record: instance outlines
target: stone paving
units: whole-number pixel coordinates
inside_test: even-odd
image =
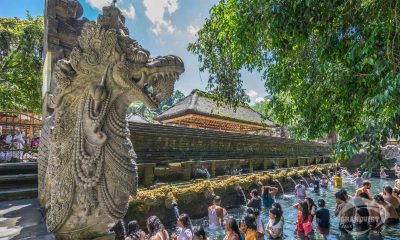
[[[39,209],[38,203],[37,199],[23,199],[25,200],[3,201],[0,202],[0,240],[40,239],[41,240],[53,240],[55,239],[53,235],[48,233],[45,223],[44,219]]]

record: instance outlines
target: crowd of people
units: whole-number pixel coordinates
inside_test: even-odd
[[[351,175],[345,167],[327,175],[310,175],[310,186],[314,192],[318,192],[322,188],[328,188],[329,183],[338,188],[335,194],[336,206],[333,214],[339,219],[339,230],[346,234],[353,231],[366,232],[371,229],[376,229],[384,224],[388,226],[399,223],[400,209],[400,175],[393,186],[384,186],[381,193],[371,196],[371,182],[366,179],[371,176],[358,169]],[[229,215],[228,211],[222,207],[222,200],[220,196],[214,196],[212,204],[208,208],[208,231],[226,230],[224,240],[248,240],[271,239],[284,239],[284,224],[295,219],[285,219],[284,210],[276,198],[278,188],[260,184],[260,189],[254,189],[250,191],[250,198],[246,199],[242,190],[238,188],[238,197],[244,201],[246,208],[246,214],[242,219],[238,220]],[[128,240],[142,240],[146,239],[155,240],[207,240],[207,233],[203,227],[193,227],[189,215],[176,213],[177,223],[176,221],[177,231],[170,234],[157,216],[152,216],[148,218],[146,223],[147,235],[140,228],[137,221],[132,221],[128,223],[126,231],[123,227],[118,229],[124,229],[118,233],[119,239]],[[310,239],[314,231],[318,231],[323,236],[328,236],[331,226],[331,214],[323,198],[318,199],[316,204],[311,197],[307,196],[307,189],[303,179],[295,187],[295,197],[299,200],[292,207],[298,212],[294,230],[302,239]],[[342,175],[349,176],[358,187],[353,197],[349,195],[345,189],[341,189],[342,185]],[[266,209],[268,216],[268,222],[264,225],[261,220],[262,209]],[[317,229],[313,229],[314,218]]]
[[[9,162],[15,159],[20,160],[23,162],[32,162],[36,161],[37,157],[36,149],[38,148],[40,137],[36,134],[32,136],[30,135],[26,136],[25,132],[20,130],[17,126],[13,134],[4,134],[0,135],[0,162]]]

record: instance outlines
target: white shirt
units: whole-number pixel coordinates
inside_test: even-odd
[[[269,219],[268,223],[267,224],[267,229],[269,228],[274,234],[277,229],[281,229],[281,234],[278,236],[276,237],[278,237],[282,236],[283,222],[281,221],[280,220],[277,224],[273,225],[274,223],[272,219]]]
[[[179,234],[177,238],[179,240],[192,240],[193,236],[192,235],[192,231],[189,229],[184,229],[180,228],[179,230]]]

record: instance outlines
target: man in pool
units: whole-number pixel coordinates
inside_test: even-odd
[[[226,215],[227,211],[223,208],[221,206],[221,201],[222,203],[221,197],[217,196],[216,195],[213,199],[213,205],[212,205],[208,207],[209,227],[211,229],[218,229],[223,227],[224,225],[224,216]]]
[[[383,196],[378,194],[374,196],[374,200],[375,200],[379,207],[381,218],[384,224],[385,223],[387,225],[391,225],[399,223],[399,217],[394,207],[384,200]]]
[[[364,193],[368,194],[368,199],[371,200],[372,200],[372,198],[370,190],[371,186],[371,182],[367,180],[365,181],[364,181],[361,188],[357,189],[355,193],[355,197],[360,197],[360,194],[364,192]]]
[[[396,209],[397,213],[399,213],[400,209],[399,210],[400,203],[397,198],[396,199],[393,195],[393,191],[392,187],[388,186],[385,186],[383,189],[382,195],[385,201],[387,202],[391,205]]]
[[[354,218],[355,214],[355,208],[354,206],[349,199],[346,192],[342,190],[341,190],[335,193],[336,202],[335,213],[335,214],[339,219],[339,229],[342,231],[351,231],[353,230],[353,226],[352,219]]]

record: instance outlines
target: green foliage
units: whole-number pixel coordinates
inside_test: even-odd
[[[151,123],[156,123],[156,116],[169,108],[181,100],[185,97],[183,93],[181,91],[177,90],[176,90],[170,98],[162,102],[155,111],[152,111],[145,106],[145,105],[140,102],[133,102],[128,108],[127,113],[128,115],[133,113],[141,116]]]
[[[391,0],[384,1],[372,0],[355,1],[351,0],[340,1],[334,0],[222,0],[211,8],[209,17],[198,34],[198,41],[189,45],[188,50],[198,55],[202,70],[210,71],[209,87],[215,89],[221,96],[237,103],[242,101],[242,81],[237,73],[243,69],[262,73],[267,91],[271,98],[259,108],[267,108],[262,112],[282,125],[288,126],[297,138],[317,139],[334,130],[340,135],[340,142],[334,152],[339,159],[346,159],[364,147],[380,161],[378,147],[390,136],[398,138],[400,122],[399,110],[400,102],[400,36],[399,1]]]
[[[40,114],[41,108],[42,67],[42,51],[44,26],[42,17],[34,18],[28,14],[27,19],[23,20],[16,18],[0,18],[0,100],[0,111],[7,111],[11,110],[24,111],[28,111]]]

